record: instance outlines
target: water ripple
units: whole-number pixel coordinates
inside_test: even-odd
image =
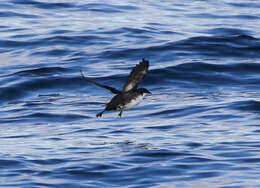
[[[260,54],[259,3],[247,0],[229,1],[157,1],[120,2],[115,0],[99,1],[94,0],[88,1],[80,0],[76,2],[60,0],[51,1],[31,0],[8,0],[0,4],[0,17],[4,18],[0,25],[0,127],[0,187],[223,187],[259,187],[259,163],[260,75]],[[149,89],[154,95],[144,97],[144,101],[134,108],[124,112],[122,117],[118,117],[116,112],[106,112],[102,118],[96,118],[96,114],[101,111],[113,96],[110,92],[92,85],[81,77],[80,69],[94,81],[120,89],[122,88],[130,71],[143,57],[150,60],[149,72],[140,86]]]

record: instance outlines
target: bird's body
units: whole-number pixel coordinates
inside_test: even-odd
[[[135,106],[142,101],[143,97],[147,94],[150,93],[147,89],[143,88],[139,88],[137,89],[138,84],[142,81],[145,75],[148,70],[149,65],[149,61],[147,61],[143,59],[140,63],[136,65],[131,72],[127,81],[122,90],[123,91],[120,91],[114,88],[100,84],[88,79],[88,78],[84,77],[83,73],[82,72],[82,76],[88,81],[100,87],[102,87],[109,90],[116,95],[112,98],[110,102],[106,104],[106,108],[101,112],[97,114],[97,117],[101,117],[104,112],[107,111],[114,110],[118,110],[120,111],[119,116],[121,116],[123,111],[131,108]]]
[[[143,99],[146,94],[145,93],[143,94],[138,94],[134,93],[131,97],[131,99],[129,100],[125,100],[127,101],[125,105],[124,104],[124,109],[129,109],[134,107],[140,103]]]
[[[123,109],[124,110],[129,109],[135,106],[142,101],[143,97],[147,94],[145,93],[141,93],[141,92],[137,90],[138,91],[131,91],[119,94],[113,97],[110,102],[106,105],[106,109],[109,110],[119,110]]]

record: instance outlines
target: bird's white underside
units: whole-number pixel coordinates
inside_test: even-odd
[[[141,102],[146,94],[145,92],[144,94],[139,96],[136,98],[131,100],[130,103],[126,104],[123,108],[124,110],[132,108]]]

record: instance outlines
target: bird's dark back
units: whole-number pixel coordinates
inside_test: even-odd
[[[118,106],[119,105],[123,103],[123,94],[121,93],[122,94],[115,95],[111,100],[106,106],[106,110],[116,110]]]

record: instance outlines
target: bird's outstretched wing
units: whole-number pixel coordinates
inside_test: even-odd
[[[142,61],[134,67],[129,76],[127,81],[123,87],[123,92],[125,92],[129,91],[133,89],[136,89],[137,87],[141,82],[144,78],[148,70],[149,66],[149,61],[144,59],[142,59]]]
[[[112,87],[100,84],[96,82],[89,79],[90,78],[85,77],[82,71],[80,71],[81,73],[82,78],[83,78],[89,82],[95,85],[106,89],[111,91],[111,92],[115,94],[119,94],[122,92]]]

